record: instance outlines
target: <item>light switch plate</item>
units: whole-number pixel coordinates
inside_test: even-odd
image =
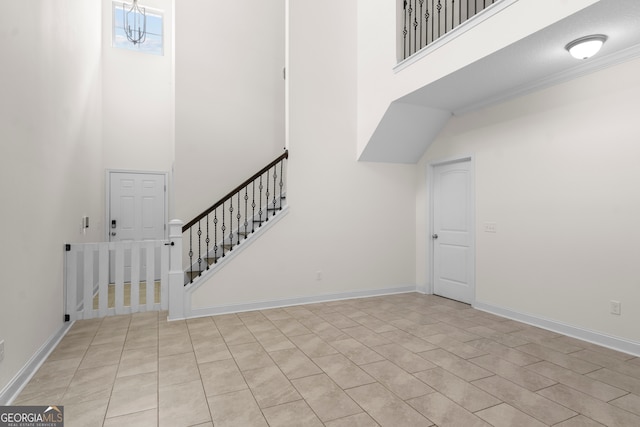
[[[483,225],[484,232],[491,233],[496,233],[497,231],[496,223],[494,222],[485,222]]]

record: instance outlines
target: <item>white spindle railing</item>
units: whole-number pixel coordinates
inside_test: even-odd
[[[165,240],[155,241],[111,242],[76,244],[67,245],[65,260],[65,285],[66,313],[71,321],[75,320],[148,311],[168,309],[169,246]],[[109,286],[112,286],[116,298],[111,307],[108,302]],[[155,302],[156,282],[160,282],[160,302]],[[129,288],[130,305],[125,305],[125,287]],[[146,292],[146,299],[140,302],[140,291],[143,286]],[[98,308],[94,310],[94,298],[97,294]],[[130,272],[125,279],[125,269],[130,267]],[[110,273],[110,262],[114,264]]]

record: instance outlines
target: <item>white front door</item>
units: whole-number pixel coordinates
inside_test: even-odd
[[[108,233],[109,241],[130,241],[161,240],[165,238],[166,186],[166,174],[160,173],[146,173],[109,171],[109,202],[107,220]],[[130,257],[125,255],[125,281],[130,281],[131,275]],[[160,251],[156,251],[155,258],[155,279],[160,278]],[[146,257],[141,257],[140,277],[146,277]],[[114,263],[111,259],[110,266],[110,275],[112,283],[115,276],[114,271]]]
[[[432,234],[433,250],[433,272],[434,294],[449,298],[466,303],[474,303],[475,295],[475,278],[474,237],[473,178],[470,158],[455,162],[433,166],[432,216],[433,220]]]

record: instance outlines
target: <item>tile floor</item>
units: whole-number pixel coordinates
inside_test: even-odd
[[[640,359],[578,340],[471,309],[468,305],[437,297],[413,293],[225,315],[167,323],[165,313],[146,313],[77,322],[18,397],[15,404],[64,404],[67,426],[330,426],[464,426],[640,426]]]

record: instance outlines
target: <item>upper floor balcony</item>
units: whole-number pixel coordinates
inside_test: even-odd
[[[640,0],[396,0],[358,0],[358,115],[357,158],[362,161],[416,163],[451,118],[537,90],[640,56]],[[599,54],[588,60],[577,60],[565,49],[568,43],[591,34],[603,34],[609,37]]]

